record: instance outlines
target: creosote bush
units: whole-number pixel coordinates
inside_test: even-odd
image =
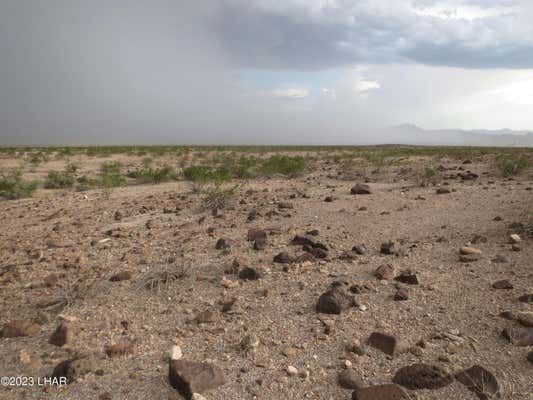
[[[130,172],[128,176],[135,179],[139,183],[159,183],[167,181],[175,180],[177,176],[175,170],[168,166],[160,168],[153,168],[149,167],[134,171]]]
[[[203,200],[202,207],[205,210],[221,210],[226,208],[231,205],[234,200],[236,193],[237,193],[238,185],[233,186],[224,188],[219,184],[217,184],[207,190],[205,197]]]
[[[48,189],[61,189],[70,188],[74,186],[75,180],[74,174],[66,171],[49,171],[46,180],[45,179],[44,187]]]
[[[521,172],[529,167],[531,163],[531,159],[525,154],[512,154],[503,154],[499,155],[496,159],[496,166],[503,176],[507,177],[517,175]]]
[[[37,188],[40,182],[36,181],[27,181],[22,178],[20,171],[16,171],[5,174],[0,174],[0,198],[3,199],[11,200],[28,197],[31,197],[32,194]]]

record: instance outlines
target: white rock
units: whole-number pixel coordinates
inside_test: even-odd
[[[520,243],[521,241],[521,237],[517,234],[511,234],[510,237],[512,243]]]
[[[296,376],[298,374],[298,370],[293,366],[288,366],[286,370],[288,375],[291,376]]]
[[[182,352],[181,347],[176,345],[173,345],[170,351],[170,359],[173,360],[177,360],[181,359],[183,355]]]
[[[193,393],[192,397],[190,398],[193,400],[206,400],[206,398],[200,394],[198,393]]]

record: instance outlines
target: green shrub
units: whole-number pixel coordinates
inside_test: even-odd
[[[65,171],[49,171],[47,178],[45,181],[44,186],[45,188],[50,189],[71,188],[75,182],[75,178],[72,174]]]
[[[134,171],[128,174],[128,176],[135,179],[140,183],[158,183],[166,181],[175,180],[176,178],[176,172],[170,166],[166,166],[161,168],[144,168],[140,170]]]
[[[198,165],[199,166],[192,166],[188,167],[183,170],[183,174],[186,179],[195,182],[199,182],[218,181],[216,182],[226,181],[231,179],[231,172],[225,168],[221,168],[215,169],[211,167]]]
[[[267,176],[275,174],[280,174],[288,176],[293,176],[297,175],[301,173],[305,170],[306,164],[304,158],[300,157],[293,157],[282,155],[274,155],[268,159],[263,162],[260,168],[260,173]]]
[[[76,190],[82,192],[98,186],[98,181],[95,179],[89,178],[88,176],[84,175],[76,179],[77,184],[76,185]]]
[[[509,176],[513,176],[518,174],[530,166],[531,160],[527,155],[523,154],[522,155],[516,154],[502,154],[496,158],[496,166],[503,176],[507,177]]]
[[[101,164],[100,169],[100,173],[104,175],[111,174],[121,174],[122,165],[119,161],[116,161],[112,162],[105,162]]]
[[[30,197],[37,188],[39,184],[37,181],[27,181],[23,180],[20,172],[13,172],[8,174],[0,174],[0,198],[10,200],[22,198],[26,197]]]

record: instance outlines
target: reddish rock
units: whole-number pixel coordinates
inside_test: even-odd
[[[18,337],[31,336],[37,334],[40,330],[40,326],[32,322],[28,321],[17,320],[5,324],[0,332],[0,337],[9,338]]]
[[[247,236],[247,240],[251,242],[257,241],[258,240],[262,240],[266,241],[267,239],[267,235],[266,231],[259,229],[255,229],[253,228],[248,230]]]
[[[105,346],[105,352],[107,356],[112,358],[122,356],[133,353],[133,348],[134,346],[132,342],[127,341],[123,341],[112,345],[109,345]]]
[[[172,387],[178,390],[179,393],[187,399],[191,399],[194,393],[203,393],[209,390],[214,389],[225,384],[225,378],[222,370],[213,364],[182,360],[171,360],[169,364],[169,381]]]
[[[397,354],[405,350],[404,344],[398,339],[395,336],[379,332],[373,332],[370,336],[368,340],[368,344],[373,347],[387,354],[392,356]]]
[[[70,336],[69,332],[69,328],[66,322],[62,322],[56,329],[52,334],[49,340],[49,343],[60,347],[65,345],[69,340]]]
[[[395,276],[395,267],[390,264],[384,264],[377,268],[374,274],[378,279],[383,280],[390,280],[394,278]]]
[[[404,389],[399,386],[395,384],[383,384],[385,385],[380,385],[357,389],[352,393],[352,400],[406,400],[410,399],[409,395]]]

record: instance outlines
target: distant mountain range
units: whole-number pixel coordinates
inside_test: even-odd
[[[391,141],[391,143],[425,145],[478,146],[500,146],[533,147],[533,132],[529,131],[515,131],[507,129],[495,130],[463,130],[455,129],[427,130],[411,124],[404,124],[388,128],[386,133],[387,141]]]

